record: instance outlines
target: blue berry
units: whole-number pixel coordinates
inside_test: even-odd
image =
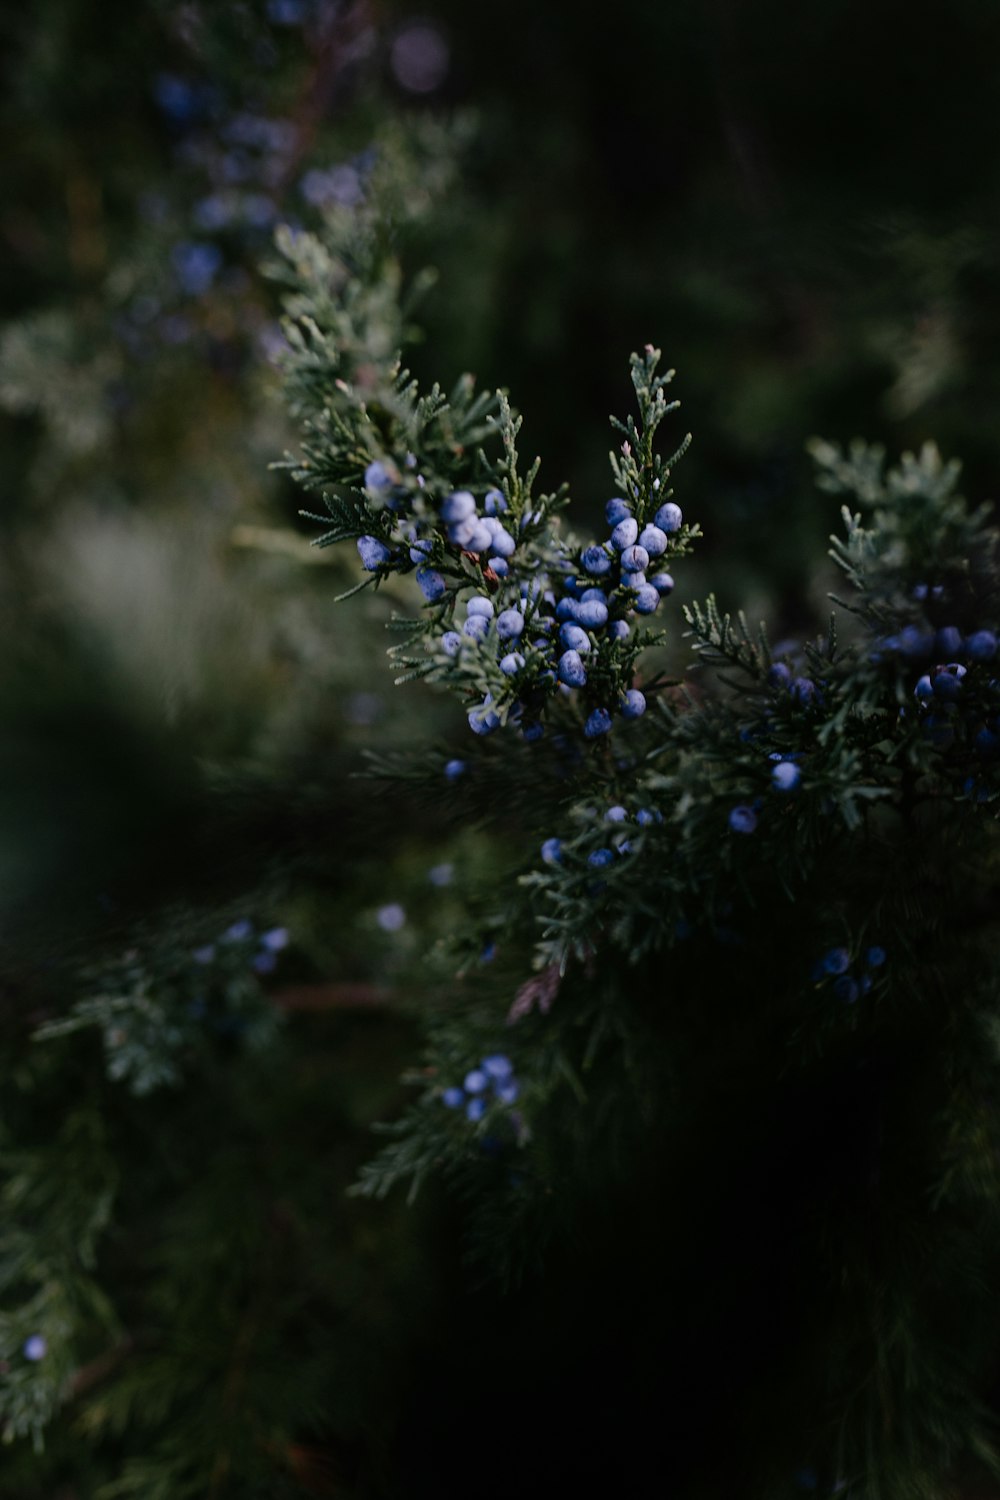
[[[877,968],[884,965],[887,957],[886,950],[877,944],[868,949],[864,959],[869,968]]]
[[[925,583],[917,583],[912,590],[912,597],[917,601],[922,602],[926,600],[928,595],[928,585]]]
[[[464,773],[466,769],[466,763],[460,759],[452,759],[445,763],[444,772],[445,776],[448,781],[454,781]]]
[[[955,658],[963,652],[963,639],[960,631],[955,625],[940,628],[935,638],[935,651],[939,658]]]
[[[635,820],[639,826],[646,827],[651,826],[658,821],[663,821],[652,810],[641,808],[637,811]]]
[[[604,816],[604,821],[614,823],[626,821],[628,816],[625,808],[620,805],[614,805],[608,809]]]
[[[488,566],[498,578],[504,578],[508,576],[509,572],[509,566],[507,562],[503,557],[496,555],[491,555],[488,559]]]
[[[767,681],[770,686],[781,689],[788,688],[792,680],[792,675],[788,666],[780,662],[775,662],[767,671]]]
[[[807,706],[814,701],[816,694],[816,685],[811,679],[804,677],[798,677],[793,680],[790,688],[790,692],[793,699],[803,706]]]
[[[263,947],[274,952],[282,951],[289,944],[289,933],[287,928],[279,927],[261,934],[260,942]]]
[[[489,1075],[481,1069],[472,1069],[466,1075],[463,1081],[463,1086],[467,1094],[473,1095],[481,1093],[489,1086]]]
[[[555,613],[556,620],[562,623],[576,621],[579,604],[576,599],[568,596],[559,600]]]
[[[557,865],[562,863],[562,844],[560,839],[553,837],[542,843],[541,850],[541,857],[546,864]]]
[[[498,715],[485,701],[484,704],[471,710],[467,716],[470,729],[479,736],[485,736],[495,731],[500,725],[500,720]]]
[[[586,631],[576,624],[568,621],[560,626],[559,635],[560,643],[568,650],[583,654],[589,652],[591,648],[591,643]]]
[[[654,586],[646,582],[638,586],[634,607],[639,614],[647,615],[653,613],[658,608],[660,600],[660,594]]]
[[[522,729],[522,736],[525,742],[531,743],[536,742],[544,736],[544,726],[539,722],[533,722],[524,725]]]
[[[612,724],[611,716],[606,708],[596,708],[589,714],[584,727],[584,736],[589,739],[596,738],[610,731]]]
[[[448,631],[442,635],[440,643],[441,649],[450,657],[457,655],[461,647],[461,637],[456,631]]]
[[[241,942],[249,940],[253,935],[253,925],[249,919],[241,919],[231,924],[222,934],[220,940],[226,942]]]
[[[33,1334],[25,1341],[22,1347],[23,1357],[32,1362],[37,1362],[44,1358],[47,1352],[47,1340],[40,1334]]]
[[[497,1097],[502,1103],[509,1105],[515,1103],[520,1093],[520,1087],[516,1080],[510,1078],[510,1080],[498,1086],[496,1091]]]
[[[675,585],[672,577],[669,573],[663,572],[654,576],[651,580],[651,586],[656,589],[659,594],[664,597],[668,595],[672,592]]]
[[[493,516],[504,513],[508,510],[508,502],[502,492],[496,489],[490,489],[484,497],[484,510],[487,516]]]
[[[902,655],[909,660],[916,661],[927,658],[931,653],[935,638],[932,632],[923,631],[918,626],[910,625],[903,628],[898,639],[898,647]]]
[[[462,628],[462,635],[475,639],[484,639],[490,631],[490,620],[482,614],[470,614],[465,621]]]
[[[970,660],[977,662],[983,662],[991,660],[996,653],[998,644],[997,637],[991,630],[979,630],[969,636],[965,646]]]
[[[578,604],[576,618],[580,625],[590,629],[599,629],[608,622],[608,608],[606,602],[596,599],[584,599]]]
[[[592,576],[601,576],[608,573],[613,565],[611,559],[602,546],[594,545],[585,550],[581,557],[581,563],[585,571]]]
[[[667,502],[657,511],[654,520],[657,527],[668,535],[677,532],[681,527],[683,520],[682,510],[674,502]]]
[[[377,494],[391,489],[394,481],[384,464],[378,461],[374,461],[366,467],[364,478],[365,488]]]
[[[561,682],[572,687],[582,687],[586,681],[586,672],[579,652],[573,649],[568,649],[560,656],[558,664],[558,677]]]
[[[405,909],[398,903],[389,903],[377,909],[376,920],[382,930],[388,932],[396,932],[402,929],[406,922],[406,916]]]
[[[752,807],[744,803],[733,808],[728,817],[729,826],[735,833],[748,834],[754,832],[757,826],[757,815]]]
[[[410,560],[416,563],[420,563],[432,553],[433,549],[433,542],[429,540],[419,540],[413,542],[409,550]]]
[[[632,688],[625,692],[621,706],[621,712],[624,719],[633,720],[639,718],[645,713],[647,705],[645,696],[640,690]]]
[[[392,551],[387,545],[374,536],[366,535],[357,539],[357,548],[363,567],[368,571],[376,571],[390,560],[392,556]]]
[[[859,989],[855,980],[849,974],[844,974],[837,979],[833,986],[833,992],[837,999],[848,1004],[856,1002],[859,994]]]
[[[943,668],[937,669],[934,676],[932,689],[934,696],[946,701],[955,701],[960,696],[965,669],[954,665]]]
[[[461,1108],[465,1101],[465,1096],[463,1090],[455,1086],[452,1086],[445,1089],[441,1096],[442,1103],[449,1109],[456,1109]]]
[[[994,754],[1000,746],[1000,737],[988,728],[984,726],[978,730],[975,736],[975,747],[980,754],[989,755]]]
[[[488,1074],[491,1079],[498,1081],[505,1081],[513,1075],[513,1065],[508,1057],[503,1054],[494,1054],[482,1059],[482,1069]]]
[[[481,1097],[473,1097],[469,1101],[466,1107],[466,1117],[470,1122],[475,1123],[482,1119],[486,1109],[486,1101]]]
[[[620,498],[613,498],[605,505],[605,518],[608,525],[613,527],[628,517],[630,513],[630,509],[626,501]]]
[[[617,551],[621,552],[635,544],[638,536],[638,524],[633,517],[628,516],[613,527],[610,539],[612,544]]]
[[[787,791],[795,789],[801,781],[801,769],[791,761],[780,761],[772,768],[772,783],[778,790]]]
[[[630,634],[630,629],[626,620],[618,619],[611,622],[608,628],[608,634],[612,640],[624,640],[628,638]]]
[[[523,614],[517,609],[510,608],[501,612],[497,619],[496,628],[498,637],[502,640],[509,640],[518,638],[523,632],[525,623]]]
[[[513,652],[506,655],[502,658],[499,664],[500,671],[507,676],[512,676],[525,666],[525,657],[518,652]]]
[[[466,491],[458,491],[453,493],[444,500],[441,507],[441,518],[447,524],[453,524],[468,520],[476,515],[476,504],[473,495]]]
[[[929,675],[925,674],[918,681],[914,690],[914,696],[919,700],[925,700],[931,698],[935,692]]]
[[[440,598],[445,592],[447,587],[445,579],[438,571],[425,567],[419,567],[416,572],[416,580],[424,596],[428,601],[433,602]]]
[[[467,540],[461,544],[466,550],[478,553],[487,552],[495,545],[495,540],[489,529],[483,523],[474,521],[470,523],[471,528]]]
[[[845,947],[838,947],[830,950],[826,953],[821,961],[824,972],[830,975],[840,975],[846,972],[850,963],[850,953]]]
[[[583,604],[591,602],[597,602],[607,605],[607,595],[604,590],[595,586],[584,588],[579,597],[579,603]]]
[[[651,558],[658,557],[665,552],[669,544],[668,536],[665,531],[654,525],[647,525],[638,538],[639,545],[643,547]]]
[[[588,856],[587,861],[588,865],[594,868],[603,868],[611,864],[615,858],[612,850],[608,848],[600,848],[591,852]]]
[[[464,549],[469,548],[473,538],[478,533],[478,526],[476,518],[467,518],[460,521],[452,523],[447,526],[447,536],[451,543]]]
[[[643,573],[648,565],[649,561],[649,556],[645,549],[638,545],[630,545],[622,551],[620,560],[623,571],[634,574]]]
[[[500,524],[495,522],[492,526],[488,521],[483,523],[492,536],[492,550],[503,558],[508,558],[515,552],[517,544],[515,538],[508,533]]]
[[[477,595],[471,597],[466,603],[466,610],[467,616],[480,615],[488,619],[494,617],[494,605],[489,599],[483,596]]]

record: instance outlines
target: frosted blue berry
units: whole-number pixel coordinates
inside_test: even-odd
[[[473,495],[466,491],[458,491],[453,493],[444,500],[441,506],[441,518],[447,524],[459,523],[469,519],[476,515],[476,504]]]
[[[416,579],[422,593],[428,601],[433,602],[440,598],[445,592],[447,587],[444,577],[436,570],[426,567],[421,567],[416,570]]]
[[[608,617],[608,605],[602,600],[590,599],[582,601],[578,604],[576,618],[580,625],[590,629],[599,629],[607,623]]]
[[[520,1088],[516,1080],[511,1079],[499,1085],[496,1091],[497,1097],[501,1102],[507,1105],[513,1104],[519,1096]]]
[[[466,1093],[474,1095],[485,1091],[489,1083],[489,1075],[481,1069],[477,1068],[469,1071],[462,1082]]]
[[[844,974],[837,979],[833,986],[833,992],[836,998],[844,1003],[854,1003],[858,999],[859,989],[855,980],[849,974]]]
[[[47,1352],[47,1340],[40,1334],[33,1334],[25,1341],[22,1347],[23,1357],[32,1362],[37,1362],[44,1358]]]
[[[458,1109],[462,1107],[465,1101],[465,1096],[463,1090],[455,1086],[447,1087],[442,1093],[441,1098],[443,1104],[450,1109]]]
[[[442,635],[440,643],[441,648],[449,657],[453,657],[457,655],[461,647],[461,637],[456,631],[448,631]]]
[[[586,672],[578,650],[569,649],[560,656],[558,664],[558,676],[560,681],[570,687],[582,687],[586,682]]]
[[[559,635],[560,642],[566,649],[581,653],[588,653],[591,648],[591,642],[586,632],[577,624],[567,621],[560,626]]]
[[[501,672],[507,676],[512,676],[525,666],[525,657],[518,652],[507,653],[500,661],[499,666]]]
[[[591,852],[588,856],[587,861],[588,865],[594,868],[603,868],[611,864],[614,859],[614,854],[612,850],[608,848],[600,848]]]
[[[509,566],[505,558],[498,555],[491,555],[488,559],[488,566],[498,578],[504,578],[508,576],[509,572]]]
[[[516,549],[517,544],[515,538],[501,526],[497,525],[492,529],[492,551],[505,559],[510,557]]]
[[[585,571],[592,576],[601,576],[606,574],[611,570],[612,560],[601,546],[593,545],[582,552],[581,563]]]
[[[365,468],[364,482],[367,489],[376,494],[382,493],[392,488],[394,481],[385,465],[378,461],[374,461]]]
[[[466,763],[460,759],[452,759],[445,763],[444,772],[445,776],[448,781],[452,782],[456,780],[466,771]]]
[[[263,947],[277,953],[287,947],[290,939],[288,929],[284,927],[278,927],[261,934],[260,942]]]
[[[669,573],[661,572],[653,577],[650,581],[652,587],[656,589],[659,594],[664,597],[668,595],[672,592],[675,585],[672,577]]]
[[[433,549],[433,543],[429,540],[420,540],[412,543],[409,550],[410,560],[416,563],[420,563],[432,553]]]
[[[608,634],[612,640],[624,640],[628,638],[630,634],[630,628],[626,620],[618,619],[611,622],[608,628]]]
[[[470,614],[463,624],[462,634],[467,637],[479,640],[484,639],[490,631],[490,620],[482,614]]]
[[[757,824],[757,814],[751,806],[744,804],[739,804],[730,811],[728,820],[730,829],[741,834],[749,834],[755,831]]]
[[[368,571],[376,571],[390,560],[392,556],[392,551],[387,545],[374,536],[366,535],[357,539],[357,548],[363,567]]]
[[[673,502],[667,502],[657,511],[654,519],[656,527],[669,535],[675,533],[681,528],[683,517],[680,507]]]
[[[508,640],[515,639],[521,635],[524,629],[525,622],[523,614],[519,610],[511,608],[501,612],[497,619],[496,628],[498,637],[502,640]]]
[[[636,545],[630,545],[622,551],[620,559],[622,570],[632,574],[643,573],[648,565],[649,561],[649,555],[643,547]]]
[[[605,505],[605,518],[608,525],[613,527],[628,517],[630,513],[630,509],[626,501],[620,498],[613,498]]]
[[[607,604],[607,595],[604,590],[596,586],[593,586],[583,589],[579,596],[579,603],[583,604],[595,601],[599,603]]]
[[[919,700],[926,700],[932,697],[934,693],[934,689],[930,676],[926,674],[921,676],[916,685],[914,691],[914,696]]]
[[[508,502],[502,492],[496,489],[490,489],[484,497],[484,510],[487,516],[494,516],[506,512],[508,508]]]
[[[998,644],[997,637],[991,630],[979,630],[969,636],[966,645],[967,652],[969,659],[975,662],[983,662],[991,660],[996,654]]]
[[[541,849],[541,856],[544,863],[551,865],[557,865],[562,863],[562,844],[560,839],[553,837],[543,842]]]
[[[654,525],[647,525],[638,537],[638,542],[646,551],[650,558],[658,557],[665,552],[669,544],[666,532]]]
[[[612,724],[611,716],[606,708],[598,708],[593,710],[587,719],[584,728],[584,736],[589,739],[597,738],[610,731]]]
[[[823,957],[821,961],[824,972],[830,975],[840,975],[846,972],[850,963],[850,953],[845,947],[837,947],[828,951]]]
[[[878,945],[873,945],[867,951],[865,957],[865,962],[869,968],[877,968],[884,965],[887,957],[886,950],[882,947]]]
[[[635,820],[639,826],[646,827],[651,826],[658,821],[662,821],[662,818],[657,816],[653,811],[645,808],[641,808],[637,811]]]
[[[477,522],[473,517],[447,525],[447,536],[451,543],[467,550],[478,530]]]
[[[639,718],[645,713],[647,705],[645,696],[640,690],[632,688],[625,692],[621,706],[621,712],[623,717],[628,720],[633,720]]]
[[[466,1107],[466,1116],[469,1121],[475,1123],[481,1120],[486,1110],[486,1101],[481,1097],[473,1097],[469,1101]]]
[[[632,516],[628,516],[615,525],[611,533],[610,540],[615,549],[620,552],[636,543],[639,529],[637,521]]]
[[[495,540],[490,531],[482,522],[472,522],[468,539],[462,544],[466,550],[478,553],[487,552],[495,545]]]
[[[575,598],[569,597],[563,597],[557,604],[555,613],[557,621],[561,623],[576,621],[579,604]]]
[[[505,1054],[494,1054],[482,1059],[482,1070],[492,1079],[498,1081],[504,1081],[512,1077],[514,1071],[512,1061]]]
[[[776,789],[783,791],[789,791],[795,789],[801,781],[801,769],[791,761],[780,761],[773,766],[771,776],[772,782]]]
[[[637,589],[636,598],[634,602],[634,608],[639,614],[646,615],[652,614],[658,608],[660,601],[660,594],[654,586],[644,582]]]
[[[486,596],[474,595],[466,603],[466,610],[467,616],[479,615],[488,619],[494,616],[494,605]]]
[[[620,805],[612,805],[606,812],[604,816],[604,821],[614,823],[622,822],[626,821],[628,816],[625,808]]]

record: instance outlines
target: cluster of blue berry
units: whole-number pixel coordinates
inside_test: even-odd
[[[953,745],[969,670],[987,666],[997,656],[998,636],[989,629],[978,629],[964,636],[957,626],[950,625],[933,632],[910,626],[891,641],[905,660],[917,670],[929,666],[918,678],[914,688],[924,736],[937,748],[945,750]],[[974,724],[966,726],[976,750],[986,757],[1000,749],[1000,720],[994,714],[987,717],[980,711]]]
[[[540,518],[533,513],[508,521],[508,499],[496,488],[485,493],[482,515],[471,491],[447,494],[436,511],[419,494],[400,482],[399,471],[378,460],[365,470],[364,488],[375,509],[397,511],[413,500],[412,515],[380,537],[367,533],[356,540],[363,567],[374,574],[405,570],[415,564],[417,582],[428,603],[442,605],[442,618],[468,579],[461,573],[450,587],[441,566],[454,572],[457,553],[474,558],[482,570],[483,590],[467,598],[461,630],[448,628],[433,645],[447,661],[459,658],[471,647],[494,655],[505,684],[487,692],[467,716],[472,732],[486,736],[508,721],[519,723],[526,742],[543,737],[542,710],[554,692],[586,689],[585,737],[592,740],[611,730],[614,712],[626,720],[639,719],[647,707],[645,695],[632,685],[626,659],[631,615],[650,616],[674,586],[663,559],[684,521],[679,507],[669,500],[641,530],[626,501],[615,497],[605,507],[611,531],[607,542],[584,548],[579,556],[567,551],[546,571],[526,561],[523,579],[512,574],[511,563],[525,529]]]
[[[873,983],[873,973],[885,965],[887,957],[885,949],[877,945],[869,946],[863,957],[862,970],[857,978],[851,972],[851,955],[848,948],[841,946],[833,947],[815,963],[811,975],[812,981],[820,986],[831,982],[832,992],[837,999],[845,1003],[851,1004],[870,991]]]
[[[256,942],[257,950],[251,961],[251,966],[256,973],[261,975],[273,972],[277,965],[279,953],[289,944],[289,933],[285,927],[273,928],[255,937],[255,929],[250,919],[240,919],[227,928],[220,936],[216,944],[207,944],[192,951],[192,957],[198,965],[207,966],[215,962],[218,955],[218,945],[247,945]]]
[[[642,830],[663,822],[663,815],[657,810],[641,807],[631,814],[623,805],[615,804],[608,808],[604,814],[601,826],[601,838],[609,841],[589,850],[585,858],[587,866],[594,869],[606,868],[614,862],[616,856],[624,856],[633,852],[634,846],[630,827]],[[540,849],[542,861],[547,865],[556,866],[565,864],[567,850],[559,837],[550,837],[543,842]]]
[[[783,692],[787,692],[793,701],[804,707],[822,702],[822,694],[814,679],[803,675],[795,675],[790,667],[783,661],[777,661],[772,664],[767,673],[767,682],[773,688]]]
[[[476,1124],[483,1118],[491,1104],[496,1103],[506,1106],[512,1106],[519,1097],[520,1089],[511,1060],[505,1054],[493,1054],[482,1059],[479,1065],[465,1075],[462,1086],[448,1086],[440,1094],[441,1101],[447,1108],[455,1110],[463,1109],[468,1120]]]
[[[782,794],[796,790],[801,783],[802,773],[798,762],[801,758],[800,752],[778,752],[769,752],[768,759],[772,762],[770,781],[772,788]],[[729,827],[735,833],[752,834],[758,826],[758,816],[764,805],[764,799],[759,797],[748,803],[738,804],[731,809],[728,818]]]

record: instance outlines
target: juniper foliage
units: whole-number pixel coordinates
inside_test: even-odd
[[[702,1274],[695,1298],[705,1314],[735,1259],[745,1298],[772,1297],[778,1350],[759,1392],[748,1379],[738,1393],[744,1464],[754,1492],[788,1493],[796,1443],[811,1465],[808,1486],[863,1497],[932,1495],[970,1464],[1000,1474],[990,1396],[995,1371],[997,1175],[996,813],[1000,787],[1000,682],[994,677],[1000,612],[997,530],[958,494],[958,469],[929,446],[889,468],[879,448],[814,443],[820,489],[848,499],[832,552],[849,590],[817,639],[780,646],[711,598],[683,609],[694,663],[683,685],[648,671],[644,604],[668,617],[667,592],[643,594],[695,541],[668,488],[688,438],[663,458],[653,442],[674,407],[652,346],[630,360],[638,414],[617,420],[609,524],[636,524],[588,547],[565,526],[566,488],[533,496],[538,460],[522,475],[517,448],[521,426],[504,393],[476,394],[470,377],[424,395],[371,325],[404,329],[380,299],[403,284],[397,260],[370,255],[380,214],[377,173],[364,209],[330,218],[324,238],[282,237],[290,272],[285,380],[304,444],[285,464],[327,507],[321,545],[355,539],[370,584],[416,571],[426,600],[390,651],[401,677],[426,676],[462,701],[472,731],[462,773],[448,781],[435,751],[372,771],[420,784],[448,815],[493,829],[509,869],[477,896],[482,920],[455,941],[454,970],[467,976],[477,947],[491,959],[431,1008],[424,1064],[409,1076],[416,1097],[357,1186],[372,1197],[444,1175],[468,1204],[470,1248],[515,1285],[554,1240],[585,1236],[608,1203],[626,1203],[637,1233],[645,1196],[672,1197],[693,1244],[645,1250],[647,1339],[678,1339],[677,1296]],[[764,1173],[755,1244],[710,1242],[723,1229],[715,1192],[742,1204]],[[716,1337],[738,1339],[756,1322],[725,1296],[710,1317]],[[506,1096],[491,1086],[484,1061],[499,1056],[517,1084]],[[636,541],[652,524],[655,553]],[[707,1267],[692,1247],[710,1241]]]

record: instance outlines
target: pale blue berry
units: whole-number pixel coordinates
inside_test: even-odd
[[[657,574],[650,580],[651,586],[657,590],[661,597],[666,597],[672,592],[675,585],[672,576],[668,573],[662,572]]]
[[[751,834],[757,827],[757,816],[752,806],[741,804],[733,808],[730,812],[728,822],[731,829],[735,832],[743,834]]]
[[[599,629],[608,622],[608,608],[606,602],[596,599],[584,599],[578,604],[576,618],[580,625],[590,629]]]
[[[593,545],[584,551],[581,558],[581,562],[585,571],[592,576],[601,576],[608,573],[612,566],[612,560],[601,546]]]
[[[33,1334],[25,1341],[22,1347],[23,1357],[32,1362],[37,1362],[44,1358],[47,1352],[47,1340],[40,1334]]]
[[[663,821],[652,811],[641,807],[636,814],[636,821],[639,826],[646,827],[651,826],[658,821]]]
[[[485,704],[470,711],[467,717],[469,725],[473,732],[480,736],[485,736],[495,731],[500,725],[500,718],[491,707]]]
[[[591,648],[591,643],[586,631],[576,624],[568,621],[562,624],[559,631],[559,639],[564,648],[580,653],[588,653]]]
[[[482,522],[471,522],[471,531],[466,542],[462,543],[466,550],[478,553],[488,551],[495,546],[495,541],[489,529]]]
[[[442,1103],[449,1109],[458,1109],[462,1107],[465,1101],[465,1096],[463,1090],[455,1086],[452,1086],[445,1089],[441,1096]]]
[[[514,1069],[511,1061],[505,1054],[494,1054],[482,1059],[482,1070],[487,1073],[491,1079],[498,1081],[504,1081],[512,1077]]]
[[[600,848],[593,851],[588,855],[587,860],[588,865],[594,868],[603,868],[611,864],[614,859],[614,854],[612,850],[608,848]]]
[[[496,489],[490,489],[484,497],[484,510],[487,515],[492,516],[504,513],[508,510],[508,503],[503,493]]]
[[[496,626],[497,635],[502,640],[510,640],[518,638],[523,632],[525,623],[524,616],[519,610],[511,608],[501,612],[497,619]]]
[[[466,771],[466,763],[460,759],[452,759],[445,763],[444,772],[445,776],[448,781],[452,782],[456,780]]]
[[[376,571],[382,566],[390,561],[392,557],[392,550],[384,543],[374,536],[366,535],[357,539],[357,548],[363,567],[368,571]]]
[[[377,925],[385,932],[396,932],[402,929],[406,922],[406,915],[405,910],[400,903],[389,903],[377,909],[376,916]]]
[[[630,628],[626,620],[618,619],[611,622],[608,628],[608,634],[612,640],[624,640],[628,638],[630,634]]]
[[[562,844],[560,838],[552,837],[543,842],[541,849],[541,856],[544,863],[551,865],[557,865],[562,863]]]
[[[658,608],[660,601],[660,594],[654,586],[644,582],[637,589],[636,598],[634,602],[634,608],[640,614],[645,615],[652,614]]]
[[[394,482],[389,472],[384,464],[378,461],[374,461],[366,467],[364,478],[365,487],[372,492],[377,494],[391,489]]]
[[[421,567],[416,570],[416,580],[425,598],[431,602],[438,600],[445,592],[447,587],[446,582],[441,573],[433,569],[425,567]]]
[[[668,535],[675,533],[681,528],[683,517],[680,507],[673,502],[667,502],[657,511],[654,520],[657,527]]]
[[[481,1120],[486,1110],[486,1101],[481,1097],[473,1097],[469,1101],[466,1107],[466,1117],[470,1122],[475,1123]]]
[[[771,776],[772,782],[776,789],[783,791],[789,791],[795,789],[801,781],[801,769],[791,761],[780,761],[773,766]]]
[[[625,808],[620,805],[612,805],[606,812],[604,816],[604,821],[614,823],[626,821],[628,816]]]
[[[447,524],[459,523],[467,520],[476,515],[476,504],[473,495],[466,491],[458,491],[453,493],[444,500],[441,506],[441,518]]]
[[[249,940],[253,935],[253,923],[248,919],[240,919],[229,926],[222,934],[220,940],[226,942],[241,942]]]
[[[606,503],[605,510],[605,518],[608,525],[613,527],[630,516],[630,508],[626,501],[620,498],[613,498]]]
[[[582,687],[586,681],[586,672],[579,651],[570,648],[560,656],[558,664],[558,676],[560,681],[569,687]]]
[[[645,696],[640,690],[633,688],[627,690],[624,694],[621,709],[622,717],[628,720],[633,720],[642,716],[646,712],[647,702]]]
[[[512,676],[525,666],[525,658],[521,653],[517,652],[507,653],[500,661],[499,666],[501,672],[507,676]]]
[[[644,573],[649,561],[649,555],[643,547],[636,545],[629,545],[622,551],[620,560],[623,571],[633,574]]]
[[[517,544],[515,538],[501,526],[496,524],[491,528],[492,542],[492,550],[502,558],[508,558],[515,552]]]
[[[655,525],[647,525],[638,537],[638,542],[646,551],[650,558],[658,557],[665,552],[669,544],[667,533]]]
[[[493,555],[488,558],[488,566],[498,578],[504,578],[508,576],[509,572],[509,566],[506,560],[502,557],[498,555]]]
[[[469,598],[466,604],[466,612],[468,616],[480,615],[488,619],[494,616],[494,605],[487,597],[476,595]]]
[[[457,655],[461,647],[461,637],[456,631],[448,631],[442,635],[440,643],[441,648],[449,657],[453,657]]]
[[[611,533],[610,541],[617,551],[621,552],[635,544],[638,536],[638,524],[633,517],[629,516],[615,525]]]
[[[507,1105],[513,1104],[519,1096],[520,1090],[520,1086],[516,1080],[511,1079],[498,1086],[496,1093],[498,1100]]]
[[[288,929],[284,926],[269,930],[261,935],[260,942],[263,947],[274,952],[280,951],[287,947],[290,940]]]
[[[490,620],[482,614],[470,614],[462,626],[462,634],[473,639],[484,639],[490,630]]]
[[[433,543],[429,540],[414,541],[409,550],[410,560],[416,563],[420,563],[432,553],[433,549]]]
[[[489,1076],[484,1070],[477,1068],[469,1071],[462,1082],[466,1093],[474,1095],[484,1092],[489,1084]]]

